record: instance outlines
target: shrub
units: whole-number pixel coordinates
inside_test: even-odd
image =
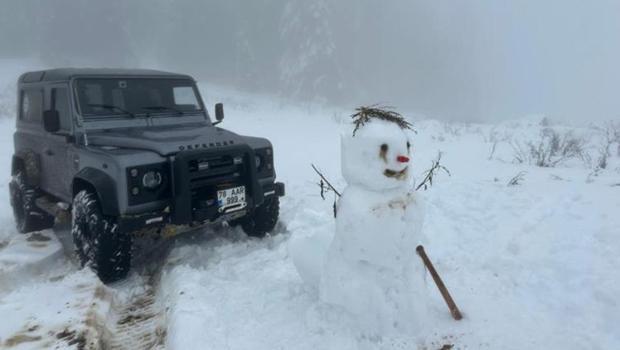
[[[539,140],[534,142],[530,141],[524,146],[517,142],[511,143],[514,151],[514,159],[519,163],[527,163],[542,167],[554,167],[567,160],[576,158],[586,162],[589,156],[584,152],[585,140],[575,136],[569,131],[562,134],[551,128],[544,128],[541,132]]]
[[[618,143],[618,154],[620,157],[620,123],[610,121],[605,123],[604,127],[599,127],[595,128],[602,134],[602,141],[598,149],[599,155],[597,163],[597,167],[601,169],[606,169],[608,164],[608,159],[612,154],[611,150],[614,143]]]

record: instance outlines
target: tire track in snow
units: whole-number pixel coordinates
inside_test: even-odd
[[[103,349],[118,350],[165,349],[166,331],[165,317],[162,304],[158,297],[161,273],[166,262],[166,258],[172,246],[173,241],[160,241],[155,247],[139,248],[134,250],[141,250],[148,252],[141,256],[136,256],[134,262],[134,270],[140,270],[125,280],[109,286],[109,291],[113,293],[109,310],[101,328],[100,338]]]
[[[108,288],[113,294],[110,308],[102,329],[100,342],[103,349],[118,350],[165,349],[168,326],[166,322],[164,301],[160,299],[162,270],[168,266],[179,262],[175,258],[170,259],[169,254],[177,243],[194,245],[198,242],[212,242],[217,238],[232,234],[229,229],[214,226],[209,229],[202,228],[185,233],[172,239],[163,239],[154,244],[144,240],[146,247],[134,246],[134,252],[144,252],[144,255],[134,255],[133,271],[138,269],[138,273]],[[198,249],[213,249],[212,245],[203,246],[197,245]],[[279,223],[277,231],[286,231],[285,226]]]
[[[143,291],[133,294],[126,300],[119,301],[117,298],[113,301],[107,318],[102,336],[102,347],[105,349],[121,350],[126,349],[164,349],[165,337],[165,323],[159,303],[156,299],[156,286],[148,285]]]

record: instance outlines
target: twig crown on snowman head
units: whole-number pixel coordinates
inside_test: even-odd
[[[353,122],[355,126],[353,133],[353,137],[360,128],[373,119],[376,119],[394,123],[404,130],[413,130],[412,124],[405,120],[405,118],[399,113],[386,106],[373,105],[371,106],[362,106],[355,109],[356,113],[350,116],[355,120]]]
[[[412,125],[403,118],[398,112],[383,108],[373,106],[356,108],[356,113],[352,115],[354,128],[353,134],[342,134],[341,144],[342,168],[343,176],[349,185],[354,185],[374,191],[381,191],[399,188],[403,189],[410,186],[410,164],[411,146],[406,131],[412,129]]]

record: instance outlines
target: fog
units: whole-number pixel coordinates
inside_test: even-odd
[[[333,104],[348,107],[358,104],[382,104],[440,119],[473,120],[506,119],[532,114],[546,114],[552,118],[581,121],[615,119],[620,113],[620,99],[616,97],[620,76],[620,1],[538,0],[508,1],[486,0],[393,0],[389,1],[369,0],[139,0],[133,1],[111,0],[4,0],[0,9],[0,58],[35,59],[47,66],[107,66],[159,68],[193,74],[197,79],[242,90],[276,95],[296,101]]]

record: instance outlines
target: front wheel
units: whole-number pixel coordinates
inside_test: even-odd
[[[266,198],[261,206],[257,207],[251,214],[241,220],[241,226],[244,232],[249,236],[262,238],[269,232],[273,231],[278,220],[279,214],[279,197],[275,196],[271,196]]]
[[[110,283],[125,278],[129,272],[131,256],[131,236],[119,230],[116,218],[103,215],[101,211],[99,201],[96,195],[85,190],[78,193],[73,199],[72,224],[72,234],[75,247],[82,266],[89,266],[98,276],[103,283]]]

